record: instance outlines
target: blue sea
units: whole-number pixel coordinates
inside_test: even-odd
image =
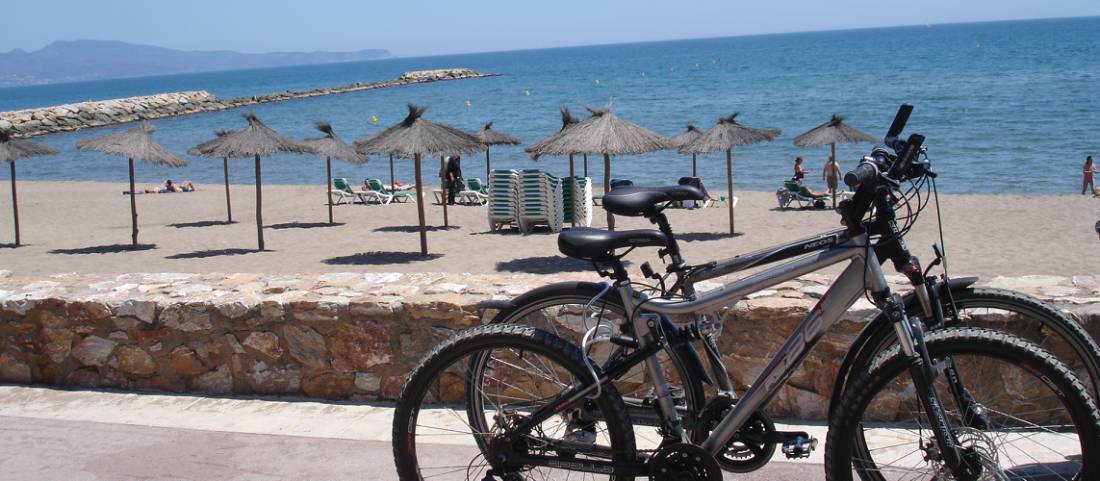
[[[793,157],[805,156],[817,188],[828,147],[805,149],[794,147],[792,138],[837,114],[846,116],[850,124],[881,138],[899,104],[907,101],[916,107],[906,132],[922,132],[945,193],[1077,194],[1085,155],[1100,153],[1100,18],[1088,18],[922,26],[720,38],[395,59],[346,64],[165,76],[0,89],[0,111],[183,90],[206,90],[223,98],[395,78],[408,70],[467,67],[501,76],[368,91],[254,106],[249,109],[284,136],[314,137],[313,120],[326,119],[348,141],[372,135],[405,117],[407,103],[428,105],[427,118],[474,131],[486,121],[530,144],[560,129],[558,107],[567,106],[580,116],[586,108],[611,104],[617,114],[668,136],[680,133],[689,122],[706,129],[723,115],[738,112],[744,125],[779,128],[784,133],[773,142],[734,149],[735,189],[770,191],[791,175]],[[119,130],[123,126],[49,135],[37,139],[62,150],[59,156],[19,161],[21,179],[127,182],[125,160],[74,149],[75,141]],[[211,137],[214,130],[240,127],[245,122],[235,110],[155,121],[155,139],[177,153]],[[613,158],[611,176],[648,184],[669,183],[690,172],[690,158],[671,152]],[[324,185],[324,161],[312,156],[276,155],[264,161],[264,182]],[[186,157],[191,163],[181,170],[139,165],[136,174],[142,186],[189,178],[199,184],[221,182],[221,160]],[[493,167],[542,168],[564,176],[569,170],[565,158],[545,157],[535,162],[523,153],[523,146],[493,147]],[[335,162],[333,175],[354,179],[388,176],[388,158],[375,157],[364,167]],[[700,174],[712,188],[724,187],[725,155],[718,153],[699,158]],[[837,146],[842,167],[847,168],[871,148],[869,144]],[[233,183],[253,182],[251,160],[231,163]],[[467,177],[484,176],[483,155],[470,155],[462,162]],[[399,160],[397,179],[412,180],[411,160]],[[602,162],[591,158],[589,176],[602,179]]]

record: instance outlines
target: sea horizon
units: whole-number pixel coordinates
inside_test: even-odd
[[[879,138],[900,102],[917,106],[908,131],[926,134],[934,167],[942,174],[938,187],[949,193],[1024,193],[1053,195],[1078,193],[1083,156],[1096,153],[1100,112],[1092,99],[1100,98],[1100,67],[1083,59],[1096,58],[1100,16],[829,30],[392,58],[359,62],[183,74],[0,88],[0,111],[186,90],[206,90],[222,98],[384,80],[410,70],[467,67],[502,77],[393,88],[254,106],[248,108],[281,133],[294,137],[312,137],[312,121],[327,118],[346,141],[367,136],[401,119],[406,102],[429,105],[428,118],[472,131],[491,120],[495,128],[521,138],[523,146],[492,148],[494,168],[544,168],[559,176],[568,174],[565,158],[528,159],[521,149],[559,129],[558,107],[565,105],[583,117],[585,108],[611,104],[619,115],[670,137],[690,122],[705,130],[719,117],[739,110],[746,126],[782,128],[783,134],[774,142],[734,149],[735,190],[773,191],[787,177],[796,154],[807,158],[810,185],[821,189],[820,172],[828,148],[800,149],[790,144],[794,136],[827,120],[832,113],[846,115],[849,123]],[[37,137],[62,151],[61,156],[20,163],[20,179],[123,181],[126,174],[110,156],[73,150],[74,142],[124,127],[109,127]],[[210,137],[213,130],[240,126],[237,110],[157,120],[157,140],[178,153]],[[690,159],[672,152],[615,158],[611,175],[650,184],[671,183],[690,172]],[[307,157],[278,156],[265,164],[265,182],[291,184],[324,183],[322,169],[296,169]],[[138,165],[139,183],[187,178],[208,184],[221,179],[211,162],[187,157],[193,164],[180,171]],[[723,155],[700,156],[700,174],[711,190],[726,190]],[[376,156],[365,168],[335,163],[336,175],[352,178],[389,177],[387,160]],[[850,168],[872,145],[837,145],[842,167]],[[483,155],[463,158],[467,177],[484,177]],[[411,181],[411,165],[398,165],[398,179]],[[234,171],[232,182],[250,182],[248,169]],[[602,181],[602,162],[592,162],[591,177]]]

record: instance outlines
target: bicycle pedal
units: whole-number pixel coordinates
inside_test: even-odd
[[[795,459],[808,458],[812,452],[817,447],[818,443],[817,439],[804,433],[801,433],[788,439],[783,442],[781,450],[787,459]]]
[[[561,443],[563,447],[575,449],[587,449],[593,447],[596,441],[596,432],[584,429],[580,429],[569,432],[563,437]]]

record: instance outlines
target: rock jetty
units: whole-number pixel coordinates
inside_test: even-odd
[[[405,72],[400,78],[376,82],[359,82],[347,85],[298,91],[290,91],[227,99],[221,99],[205,91],[190,91],[69,104],[24,110],[0,112],[0,128],[13,132],[16,137],[30,137],[53,133],[132,122],[144,119],[154,119],[236,108],[257,104],[422,83],[494,76],[465,68]]]

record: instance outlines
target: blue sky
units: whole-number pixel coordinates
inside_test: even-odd
[[[1096,0],[943,0],[906,1],[884,0],[776,0],[752,2],[733,0],[665,1],[634,0],[464,1],[421,0],[391,1],[190,0],[185,2],[121,0],[42,0],[34,2],[14,1],[5,6],[5,28],[0,30],[0,52],[13,49],[36,50],[55,40],[88,39],[118,40],[191,50],[229,49],[245,52],[329,50],[355,50],[365,48],[386,48],[398,56],[412,56],[674,39],[936,23],[1100,15],[1100,3]]]

